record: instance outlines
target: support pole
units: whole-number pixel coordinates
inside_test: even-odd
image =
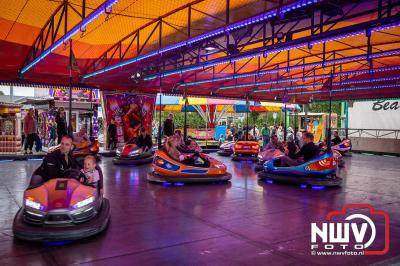
[[[91,107],[91,110],[89,116],[90,116],[89,131],[89,136],[92,137],[93,135],[93,120],[92,122],[93,118],[93,101],[92,96],[93,90],[94,89],[90,88],[90,92],[89,99]]]
[[[249,103],[247,98],[246,105],[246,131],[245,140],[248,141],[248,135],[249,119]]]
[[[331,151],[331,125],[332,117],[331,119],[332,109],[332,86],[333,76],[333,72],[331,72],[330,80],[329,85],[329,113],[328,126],[327,143],[327,148],[328,152]]]
[[[348,108],[348,101],[346,101],[345,104],[345,113],[346,117],[345,124],[345,136],[347,140],[348,138],[348,124],[349,120],[348,115],[349,117]]]
[[[160,86],[159,103],[159,119],[158,136],[158,149],[161,149],[162,145],[161,144],[161,128],[162,130],[161,122],[162,124],[161,120],[161,116],[162,100],[161,88]]]
[[[286,108],[287,106],[285,102],[284,109],[285,107],[284,114],[284,141],[288,140],[287,139],[287,108]]]
[[[296,144],[297,142],[297,134],[298,130],[297,125],[297,120],[298,118],[297,111],[295,108],[294,113],[295,111],[294,118],[294,140]]]
[[[71,135],[72,135],[73,128],[72,125],[72,39],[70,39],[69,44],[70,47],[69,52],[69,92],[69,108],[68,127],[68,134]]]
[[[183,138],[186,142],[187,138],[187,103],[188,101],[186,93],[184,95],[185,104],[184,102],[184,133],[183,131],[184,135]]]
[[[309,131],[307,129],[308,121],[308,117],[309,105],[308,103],[304,105],[304,127],[305,131]]]
[[[256,124],[256,118],[254,115],[253,120],[253,135],[255,138],[256,134],[256,130],[255,132]]]

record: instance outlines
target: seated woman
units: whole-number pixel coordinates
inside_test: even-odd
[[[187,146],[188,150],[192,151],[193,152],[200,152],[198,153],[202,152],[202,149],[201,148],[195,140],[191,140],[187,141],[189,142]]]
[[[253,135],[249,133],[248,136],[248,141],[255,141],[256,139]]]
[[[177,143],[176,139],[172,136],[167,139],[166,143],[165,148],[170,157],[171,157],[176,160],[188,165],[200,167],[208,167],[210,164],[208,160],[204,158],[203,159],[199,153],[200,152],[192,151],[195,154],[185,154],[179,151],[177,147]],[[192,147],[196,149],[193,143],[191,147]]]
[[[251,134],[247,133],[247,140],[246,137],[246,133],[245,133],[238,139],[241,141],[253,141],[255,140],[253,136]]]
[[[264,149],[265,150],[273,150],[278,149],[284,152],[284,148],[282,144],[278,139],[277,135],[273,134],[275,135],[272,135],[270,140],[269,142]]]
[[[298,151],[299,150],[297,146],[294,141],[291,141],[287,142],[287,144],[288,154],[287,154],[290,158],[295,159],[295,155]]]
[[[182,130],[175,130],[175,131],[173,136],[178,147],[179,146],[183,146],[185,145],[181,131]]]
[[[184,157],[181,153],[177,148],[176,142],[173,136],[169,137],[168,137],[165,143],[165,149],[169,156],[178,161],[180,161],[184,159]]]

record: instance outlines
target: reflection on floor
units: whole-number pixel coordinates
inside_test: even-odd
[[[0,162],[0,265],[66,265],[70,264],[129,265],[204,265],[234,265],[238,264],[257,265],[270,265],[355,264],[360,265],[381,262],[388,264],[400,261],[400,158],[379,156],[355,155],[346,158],[346,168],[339,173],[345,180],[342,188],[323,190],[302,189],[298,187],[275,184],[267,184],[258,181],[252,163],[242,162],[231,162],[228,158],[218,157],[227,164],[233,176],[231,183],[215,185],[192,185],[164,187],[160,185],[147,183],[144,177],[151,169],[151,165],[136,167],[122,167],[113,165],[110,158],[103,158],[101,165],[105,174],[105,192],[111,203],[112,222],[106,232],[93,238],[63,245],[47,245],[26,243],[13,239],[11,227],[14,215],[21,204],[23,192],[28,183],[29,176],[41,161],[15,162]],[[341,209],[345,203],[372,203],[375,208],[386,211],[390,214],[391,249],[386,256],[335,256],[331,259],[325,256],[310,256],[310,222],[324,222],[328,211]]]

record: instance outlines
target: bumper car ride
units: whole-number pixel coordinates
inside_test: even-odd
[[[339,152],[344,156],[348,154],[350,151],[352,147],[351,141],[349,139],[345,139],[339,144],[331,147],[331,149]]]
[[[233,151],[232,160],[237,161],[246,161],[248,160],[253,161],[257,161],[258,159],[258,155],[260,147],[258,142],[256,141],[237,141],[233,146]]]
[[[231,179],[231,174],[227,172],[227,168],[223,163],[212,158],[204,154],[201,154],[202,159],[207,160],[210,164],[206,167],[187,165],[172,158],[164,151],[159,150],[155,152],[152,166],[153,164],[154,171],[146,176],[148,181],[163,183],[165,182],[178,183],[201,183],[221,181],[227,181]]]
[[[110,208],[109,201],[101,196],[97,188],[85,185],[74,179],[66,178],[59,178],[50,180],[37,187],[29,188],[24,192],[24,200],[23,205],[17,213],[14,219],[13,226],[14,237],[30,241],[54,241],[75,240],[85,238],[99,233],[107,227],[110,217]]]
[[[233,148],[234,142],[232,141],[230,142],[224,143],[220,146],[218,151],[217,154],[223,156],[231,156],[233,153]]]
[[[316,158],[298,166],[284,167],[280,167],[280,157],[265,162],[264,166],[264,170],[258,173],[258,178],[263,179],[272,180],[280,182],[298,184],[317,186],[340,186],[343,180],[335,175],[338,167],[337,159],[332,152],[320,155]]]
[[[135,144],[127,144],[122,147],[117,149],[116,153],[116,157],[113,159],[113,163],[117,165],[140,165],[152,162],[153,158],[154,151],[153,150],[146,152],[142,152],[142,149],[140,148]]]

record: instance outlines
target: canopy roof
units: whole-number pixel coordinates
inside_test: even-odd
[[[72,82],[74,86],[94,86],[102,89],[123,90],[150,93],[162,92],[202,96],[214,96],[243,99],[303,102],[328,99],[331,87],[333,99],[350,99],[392,97],[399,97],[400,12],[399,1],[305,0],[264,1],[248,0],[197,0],[193,1],[177,0],[71,0],[67,1],[17,0],[0,0],[0,80],[14,82],[68,84],[70,72],[68,66],[72,62]],[[62,38],[76,28],[81,30],[72,35],[72,43]],[[82,27],[96,13],[100,14]],[[72,50],[74,60],[68,60]],[[51,48],[61,41],[61,46]]]

